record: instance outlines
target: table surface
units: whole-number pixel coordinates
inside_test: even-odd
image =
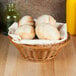
[[[55,59],[44,63],[34,62],[27,61],[21,57],[21,56],[18,51],[12,43],[10,43],[8,37],[1,35],[0,36],[0,76],[76,76],[76,36],[71,36],[71,40],[69,44],[64,48],[62,50],[56,57]]]

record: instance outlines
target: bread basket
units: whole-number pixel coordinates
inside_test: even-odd
[[[20,53],[24,58],[29,60],[32,61],[45,61],[55,58],[55,57],[60,51],[63,47],[67,45],[70,39],[70,35],[68,33],[68,37],[67,40],[63,41],[64,42],[54,44],[46,45],[32,45],[22,44],[18,44],[12,41],[12,38],[9,36],[10,41],[14,44]]]

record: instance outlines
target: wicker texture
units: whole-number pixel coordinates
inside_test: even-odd
[[[52,44],[48,45],[29,45],[19,44],[12,42],[12,38],[10,37],[9,36],[10,41],[14,44],[19,51],[22,56],[26,59],[30,60],[31,61],[46,61],[51,59],[55,57],[60,51],[63,47],[67,45],[70,39],[70,36],[68,36],[68,39],[61,43],[59,43],[51,45]]]

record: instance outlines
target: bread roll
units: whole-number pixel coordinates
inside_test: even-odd
[[[19,35],[21,38],[22,39],[33,39],[35,36],[35,32],[33,27],[29,25],[24,25],[20,27],[15,31],[15,34]]]
[[[26,25],[26,24],[29,25],[33,26],[34,25],[34,21],[32,17],[30,16],[25,16],[21,18],[19,22],[19,26]]]
[[[39,17],[38,17],[36,22],[36,26],[37,25],[41,23],[48,23],[56,27],[56,21],[52,16],[48,15],[43,15]]]
[[[48,40],[56,40],[60,39],[60,32],[56,29],[58,28],[54,27],[47,23],[42,24],[44,23],[41,24],[37,26],[36,27],[35,32],[36,30],[36,36],[37,34],[38,38]]]

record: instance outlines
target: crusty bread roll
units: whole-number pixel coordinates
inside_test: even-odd
[[[41,23],[48,23],[56,27],[56,21],[52,16],[48,15],[43,15],[39,17],[38,17],[36,22],[36,26],[37,25]]]
[[[34,25],[34,21],[32,17],[30,16],[25,16],[21,18],[19,22],[19,26],[26,25],[26,24],[29,25],[33,26]]]
[[[35,32],[34,27],[33,27],[29,25],[24,25],[20,27],[15,31],[15,34],[19,35],[21,38],[22,39],[33,39],[35,36]]]
[[[36,35],[37,35],[39,39],[52,40],[56,40],[60,39],[60,33],[57,29],[56,27],[51,26],[51,24],[45,23],[41,23],[40,25],[36,26],[35,32],[36,30]]]

